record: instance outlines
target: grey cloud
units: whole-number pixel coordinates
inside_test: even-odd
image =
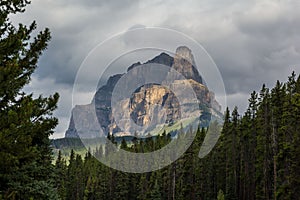
[[[286,8],[281,9],[281,4],[274,15],[272,8],[266,8],[260,12],[250,12],[246,14],[238,14],[232,13],[231,20],[232,32],[228,35],[225,30],[220,30],[219,35],[216,39],[203,41],[203,42],[220,68],[223,75],[226,87],[229,94],[244,92],[255,89],[259,89],[264,82],[271,86],[277,79],[284,81],[292,71],[300,71],[299,50],[300,44],[299,35],[300,29],[295,24],[299,24],[300,18],[297,8],[292,4],[284,4]],[[269,19],[262,19],[264,12],[269,12]],[[253,5],[253,10],[257,10],[258,3]],[[212,23],[214,27],[217,22]]]
[[[278,1],[267,0],[263,1],[247,1],[247,3],[240,1],[235,1],[234,5],[224,4],[206,12],[199,12],[193,19],[188,16],[177,13],[171,14],[167,20],[162,22],[162,26],[167,26],[189,34],[204,46],[216,63],[223,77],[228,97],[228,104],[232,109],[234,104],[241,108],[242,113],[246,107],[247,101],[246,95],[239,94],[248,94],[255,90],[259,90],[264,82],[269,87],[273,87],[276,80],[285,81],[292,71],[300,72],[299,48],[300,44],[299,35],[300,29],[297,25],[300,21],[300,17],[298,10],[300,4],[296,1],[291,1],[287,3],[283,1]],[[262,7],[263,3],[267,5]]]
[[[118,1],[114,0],[110,1],[97,1],[93,0],[83,1],[78,1],[63,0],[59,1],[37,1],[32,3],[24,14],[18,15],[13,17],[13,21],[17,23],[22,22],[28,24],[33,20],[37,21],[39,30],[45,27],[49,27],[52,34],[52,39],[48,49],[41,58],[36,74],[40,78],[53,78],[58,83],[73,85],[76,73],[81,64],[90,51],[100,42],[104,40],[111,35],[115,33],[115,28],[128,19],[123,16],[129,16],[138,6],[138,1]],[[44,9],[46,6],[48,9]]]
[[[56,90],[61,92],[62,97],[58,113],[61,118],[66,121],[70,112],[69,92],[61,89],[62,85],[71,89],[78,69],[87,54],[98,44],[118,32],[132,28],[138,28],[144,26],[155,26],[175,29],[192,37],[202,44],[215,61],[223,77],[228,95],[228,104],[231,108],[236,103],[242,110],[246,107],[248,95],[252,90],[259,90],[264,82],[271,88],[277,79],[285,81],[292,71],[300,72],[300,17],[298,0],[251,0],[247,1],[229,0],[179,1],[166,0],[140,1],[127,1],[107,0],[103,1],[91,0],[84,1],[76,0],[60,0],[58,1],[34,1],[25,13],[13,19],[16,21],[28,23],[34,19],[36,19],[40,29],[47,26],[51,29],[53,38],[48,49],[40,61],[39,67],[35,74],[39,80],[48,79],[52,80],[51,86]],[[47,87],[41,86],[39,91],[47,90]],[[130,62],[134,57],[125,62]]]
[[[65,6],[72,5],[78,5],[82,7],[86,7],[90,8],[95,7],[107,7],[113,9],[125,9],[133,5],[133,4],[137,4],[140,2],[137,0],[121,0],[123,1],[117,0],[83,0],[85,1],[79,0],[67,0],[60,2],[60,3]]]

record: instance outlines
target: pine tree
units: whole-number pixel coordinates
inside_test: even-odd
[[[27,0],[9,0],[0,2],[0,108],[0,144],[1,148],[0,157],[0,183],[0,195],[5,198],[20,199],[27,199],[31,198],[40,199],[57,199],[56,192],[53,186],[54,178],[51,153],[49,136],[53,133],[53,130],[57,124],[57,119],[52,117],[52,113],[56,106],[59,96],[60,95],[56,94],[48,98],[40,96],[34,99],[33,94],[25,94],[23,91],[24,86],[29,83],[31,75],[36,69],[39,57],[46,48],[50,38],[50,33],[47,28],[32,39],[32,34],[38,25],[34,22],[28,26],[20,24],[16,27],[10,22],[9,17],[13,14],[25,12],[25,6],[30,2]]]
[[[182,161],[181,173],[182,179],[182,187],[181,189],[184,197],[185,197],[188,199],[195,199],[194,182],[195,167],[194,160],[194,148],[193,150],[194,145],[191,145],[186,151],[180,160]],[[191,134],[191,131],[193,130],[189,130],[187,134]]]
[[[250,172],[251,170],[252,158],[251,154],[253,153],[251,147],[251,139],[252,141],[251,134],[251,111],[248,109],[244,115],[241,120],[240,127],[240,129],[239,127],[241,133],[240,138],[240,153],[239,151],[240,157],[240,174],[239,191],[240,191],[239,195],[240,199],[248,199],[250,198],[250,194],[249,190],[251,187],[251,177]]]
[[[76,197],[76,192],[75,194],[76,188],[75,184],[76,171],[75,156],[76,156],[74,151],[72,148],[69,159],[69,163],[67,171],[66,188],[66,192],[67,196],[66,199],[75,199]]]
[[[249,126],[250,124],[249,147],[249,187],[247,191],[247,196],[246,194],[245,198],[250,197],[247,199],[254,200],[255,198],[255,192],[254,192],[256,188],[256,179],[255,175],[256,171],[255,165],[256,161],[256,153],[257,139],[256,141],[257,135],[257,127],[256,118],[258,106],[258,102],[257,97],[258,99],[258,94],[254,91],[253,91],[249,100],[249,105],[250,119]]]
[[[296,81],[296,74],[293,72],[288,81],[286,85],[286,100],[284,106],[284,110],[282,120],[282,125],[281,129],[285,134],[284,148],[282,152],[285,152],[284,168],[285,170],[282,169],[284,177],[284,181],[281,187],[278,188],[278,198],[287,199],[295,199],[299,197],[300,193],[300,172],[300,163],[298,158],[300,151],[300,142],[299,138],[300,132],[300,124],[299,126],[300,117],[300,75]]]
[[[270,94],[269,90],[264,84],[260,92],[259,101],[259,108],[257,112],[257,121],[256,119],[258,130],[257,135],[256,158],[256,199],[270,199],[272,195],[272,180],[273,176],[272,163],[273,153],[272,155],[271,140],[271,129],[272,131],[271,122],[271,115]]]
[[[277,190],[278,186],[283,183],[283,171],[279,169],[281,168],[285,168],[279,165],[284,165],[285,159],[285,158],[281,156],[284,155],[284,149],[284,145],[286,138],[285,134],[281,131],[282,121],[283,114],[284,108],[283,109],[285,99],[286,91],[284,86],[278,80],[276,84],[276,85],[271,91],[271,96],[270,100],[271,104],[271,124],[272,128],[271,135],[272,141],[273,167],[273,195],[275,200],[277,199],[277,195],[278,191]]]
[[[57,161],[56,159],[55,167],[56,181],[56,185],[58,192],[59,195],[61,199],[65,199],[66,197],[66,171],[67,169],[66,162],[62,157],[61,151],[59,151]]]
[[[230,125],[229,131],[227,134],[227,140],[228,140],[226,149],[227,148],[228,152],[226,156],[227,160],[227,170],[226,170],[228,174],[226,184],[226,191],[225,198],[232,199],[237,199],[238,191],[238,180],[239,176],[238,171],[238,165],[239,161],[238,154],[239,149],[238,142],[238,125],[239,121],[238,118],[239,116],[238,111],[236,106],[232,112],[232,117]]]
[[[202,128],[198,127],[195,139],[193,143],[194,144],[192,148],[194,152],[194,160],[195,170],[194,174],[195,178],[195,186],[194,184],[195,189],[195,193],[196,199],[202,199],[203,197],[204,188],[205,184],[205,166],[204,159],[200,159],[198,156],[200,148],[204,140],[206,132],[205,128]]]
[[[198,128],[195,139],[189,149],[176,162],[158,171],[140,174],[129,174],[116,171],[96,161],[89,152],[85,156],[83,165],[80,157],[72,151],[70,157],[70,163],[68,167],[66,179],[67,199],[204,199],[239,199],[243,200],[266,199],[298,199],[300,194],[300,162],[299,158],[300,150],[300,77],[296,80],[294,72],[286,84],[277,82],[274,88],[270,90],[264,86],[260,93],[252,92],[249,101],[249,106],[243,116],[240,116],[236,107],[230,115],[229,109],[226,110],[221,137],[211,152],[201,160],[198,156],[199,150],[206,136],[211,136],[209,131],[219,127],[217,123],[211,123],[210,129]],[[135,138],[132,147],[128,147],[124,138],[121,143],[121,149],[137,152],[150,152],[166,145],[172,140],[169,134],[165,133],[161,136],[149,137],[145,141]],[[180,140],[192,132],[185,133],[185,129],[181,126],[178,137]],[[55,167],[64,166],[60,152]],[[95,155],[103,154],[102,147],[96,149]],[[109,136],[110,140],[115,142],[114,137]],[[173,142],[179,142],[175,138]],[[122,158],[127,161],[126,157]]]
[[[158,182],[158,181],[156,178],[154,186],[151,191],[150,194],[150,199],[153,200],[161,200],[162,198],[159,185]]]
[[[298,158],[300,154],[300,122],[299,124],[300,118],[300,74],[295,84],[295,90],[291,100],[292,106],[292,122],[291,124],[294,130],[292,148],[292,154],[291,158],[293,161],[291,167],[291,176],[290,174],[292,187],[291,190],[291,199],[295,199],[300,196],[300,161]]]
[[[239,118],[237,107],[235,107],[232,113],[232,116],[230,120],[230,117],[229,112],[227,109],[225,116],[225,120],[223,130],[225,139],[226,159],[226,187],[225,198],[228,199],[237,199],[238,191],[238,162],[239,164],[238,157],[238,122],[239,124],[238,116]]]

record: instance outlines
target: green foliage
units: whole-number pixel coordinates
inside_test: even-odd
[[[217,200],[225,200],[225,198],[224,194],[222,190],[219,190],[217,197]]]
[[[60,196],[64,199],[198,199],[210,200],[215,199],[221,200],[230,199],[252,200],[257,199],[298,199],[300,188],[300,163],[299,159],[300,149],[300,78],[296,79],[294,73],[286,84],[277,82],[274,88],[270,90],[264,86],[258,95],[255,91],[251,94],[247,111],[241,116],[236,107],[231,114],[228,108],[225,113],[222,134],[218,142],[212,151],[201,160],[198,156],[199,150],[204,141],[205,136],[210,136],[209,130],[200,127],[196,130],[189,130],[185,133],[182,127],[177,138],[182,139],[192,131],[196,131],[196,136],[190,148],[175,162],[171,165],[154,172],[139,174],[131,174],[119,172],[109,168],[100,163],[89,152],[85,157],[84,161],[72,151],[70,158],[70,164],[66,166],[58,154],[56,167],[62,169],[68,176],[59,176],[64,179],[59,181],[60,185],[65,185],[68,196],[64,196],[64,189],[60,190]],[[143,140],[135,138],[130,143],[123,138],[118,147],[130,152],[150,152],[167,145],[172,139],[166,132],[161,135]],[[104,148],[98,147],[95,152],[95,156],[112,156],[103,152]],[[211,129],[218,128],[217,124],[211,123]],[[109,140],[115,141],[114,137],[108,136]]]
[[[222,134],[217,144],[211,152],[203,159],[198,159],[198,151],[204,140],[204,136],[214,137],[205,129],[190,130],[186,133],[182,130],[194,119],[189,119],[182,124],[178,123],[166,128],[158,136],[144,140],[133,139],[129,145],[126,140],[122,140],[119,148],[133,152],[149,152],[157,150],[171,142],[171,136],[167,132],[179,129],[178,140],[185,137],[193,131],[197,131],[196,137],[191,146],[178,160],[171,165],[155,172],[140,174],[133,174],[123,173],[109,168],[98,162],[95,157],[112,156],[108,145],[97,147],[93,157],[91,153],[84,151],[85,155],[78,155],[72,150],[67,161],[64,157],[66,153],[59,151],[54,167],[52,163],[52,157],[49,137],[58,120],[52,116],[58,100],[58,93],[47,98],[40,96],[34,99],[33,94],[25,94],[22,90],[30,81],[30,77],[37,67],[38,59],[46,48],[50,39],[50,33],[47,28],[32,38],[32,34],[35,30],[37,25],[34,21],[28,26],[20,24],[16,27],[12,25],[8,17],[12,14],[23,12],[26,5],[31,2],[24,0],[6,0],[0,2],[0,164],[0,199],[68,199],[73,200],[92,199],[215,199],[217,193],[217,199],[251,199],[298,199],[300,194],[300,75],[297,79],[295,72],[291,75],[286,83],[277,82],[273,89],[269,89],[264,85],[259,93],[253,91],[249,100],[249,107],[242,117],[236,107],[230,115],[230,109],[226,109]],[[82,144],[80,140],[68,140],[54,141],[52,145],[61,147],[70,145],[75,148],[79,146],[78,151],[82,151]],[[205,110],[202,120],[208,122],[211,117],[209,111]],[[117,146],[117,141],[112,134],[107,137]],[[217,124],[212,123],[210,128],[218,128]],[[129,162],[125,157],[123,162]]]
[[[50,31],[46,29],[33,38],[31,36],[36,27],[36,23],[34,22],[28,26],[21,24],[17,27],[13,26],[8,17],[12,14],[23,12],[25,7],[30,2],[26,0],[8,0],[0,2],[0,99],[0,164],[0,196],[6,199],[56,199],[58,198],[54,184],[54,169],[50,162],[52,158],[49,138],[58,122],[52,115],[57,103],[59,96],[57,93],[47,98],[40,96],[34,99],[33,94],[25,94],[22,90],[29,82],[32,74],[36,68],[39,57],[46,48],[50,38]]]

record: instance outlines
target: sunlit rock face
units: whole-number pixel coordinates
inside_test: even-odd
[[[160,75],[172,80],[168,88],[163,85],[151,84],[143,85],[135,90],[129,98],[124,98],[118,102],[119,112],[113,113],[111,106],[112,94],[116,85],[124,74],[118,74],[110,77],[105,85],[99,88],[95,95],[91,104],[76,106],[73,109],[68,130],[65,135],[67,137],[72,137],[91,138],[104,136],[108,134],[113,134],[121,136],[126,135],[133,135],[136,131],[136,126],[131,125],[134,124],[140,127],[147,127],[138,134],[145,134],[155,128],[154,125],[163,124],[172,124],[180,119],[195,116],[208,121],[214,114],[217,119],[221,117],[221,107],[215,99],[215,95],[203,83],[202,78],[196,68],[196,64],[191,50],[184,46],[177,48],[174,58],[167,54],[162,53],[146,63],[149,64],[160,64],[178,72],[182,75],[171,73],[167,71]],[[127,70],[127,74],[129,71],[142,82],[148,77],[144,77],[138,66],[143,65],[139,62],[132,64]],[[190,99],[195,95],[198,103],[196,108],[190,107]],[[187,92],[188,88],[192,88],[194,93]],[[123,119],[116,123],[115,118]],[[174,88],[177,92],[176,95],[172,92]],[[125,89],[127,84],[123,84]],[[200,113],[196,111],[200,108]]]

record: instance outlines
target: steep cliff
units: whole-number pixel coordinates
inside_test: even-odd
[[[98,89],[91,104],[82,106],[77,106],[73,109],[68,131],[67,129],[65,137],[85,137],[89,138],[102,136],[111,133],[121,135],[128,135],[133,134],[136,130],[132,125],[130,120],[140,127],[144,126],[148,128],[141,131],[148,132],[155,128],[154,126],[158,124],[172,124],[180,119],[189,117],[195,115],[203,121],[207,123],[211,118],[213,113],[217,119],[221,116],[220,112],[221,108],[216,100],[213,92],[209,91],[207,87],[203,84],[202,78],[197,70],[193,55],[189,48],[183,46],[177,48],[174,58],[165,53],[162,53],[146,63],[157,63],[174,69],[186,78],[183,80],[177,75],[173,75],[172,80],[176,80],[170,85],[180,92],[175,95],[170,89],[161,85],[153,84],[146,84],[136,89],[129,99],[123,99],[119,101],[120,110],[129,110],[129,112],[118,112],[119,117],[126,120],[116,123],[114,119],[111,106],[112,94],[116,84],[124,74],[118,74],[110,77],[105,85]],[[190,108],[189,101],[192,97],[187,93],[188,87],[192,87],[199,103],[201,113],[196,113],[197,109]],[[138,62],[128,68],[127,73],[130,72],[136,73],[136,78],[143,82],[147,77],[140,75],[138,66],[143,64]],[[182,105],[180,106],[176,95],[183,96],[181,97]],[[162,76],[167,76],[170,72],[164,72]],[[123,127],[121,131],[120,126]]]

